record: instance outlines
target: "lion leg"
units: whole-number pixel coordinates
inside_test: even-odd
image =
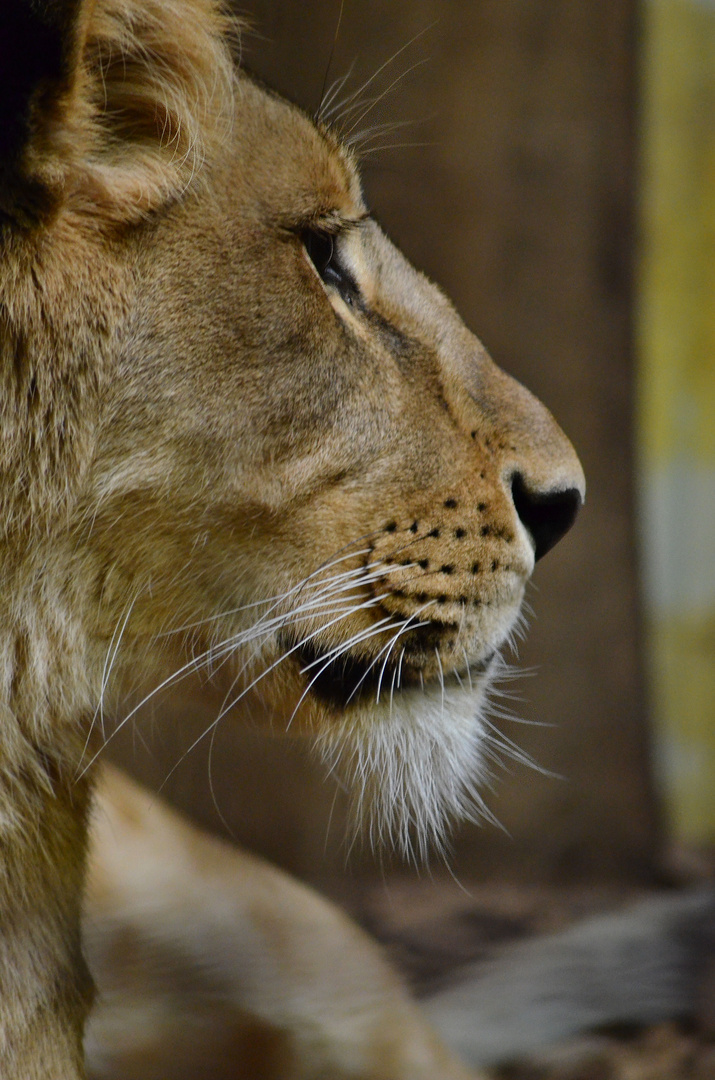
[[[90,1074],[99,1080],[194,1080],[199,1074],[203,1080],[307,1080],[322,1077],[337,1080],[466,1080],[473,1075],[445,1048],[381,956],[376,944],[339,910],[280,871],[197,830],[136,784],[112,770],[107,772],[101,785],[92,843],[90,881],[85,929],[89,959],[99,987],[97,1009],[91,1021],[86,1044]]]
[[[80,1080],[84,1075],[82,1033],[92,994],[90,977],[82,956],[80,941],[80,912],[85,860],[87,811],[90,793],[87,781],[69,782],[45,754],[33,752],[13,761],[5,744],[1,747],[4,767],[0,779],[0,854],[0,1076],[5,1080]]]

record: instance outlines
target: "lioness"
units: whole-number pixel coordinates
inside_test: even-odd
[[[336,135],[234,69],[230,46],[235,28],[215,0],[14,0],[0,14],[0,164],[2,408],[2,634],[0,1072],[8,1080],[83,1076],[82,1032],[92,990],[82,955],[80,920],[93,763],[101,746],[101,714],[138,673],[156,685],[196,663],[228,662],[238,695],[260,693],[263,711],[315,740],[329,761],[347,774],[375,839],[390,837],[405,851],[438,840],[450,818],[479,812],[480,713],[501,647],[513,629],[533,564],[570,527],[584,494],[583,474],[571,446],[542,404],[495,366],[437,288],[411,267],[385,237],[363,203],[355,161]],[[344,1064],[344,1076],[464,1076],[460,1066],[418,1022],[382,1032],[370,1064]]]

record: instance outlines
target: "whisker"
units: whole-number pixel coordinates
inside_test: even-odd
[[[390,701],[389,705],[390,717],[392,717],[394,696],[395,685],[396,679],[398,673],[398,669],[396,666],[393,670],[393,672],[390,690]],[[404,648],[401,657],[404,653]]]
[[[375,124],[365,129],[360,130],[353,134],[343,140],[347,145],[356,149],[359,153],[362,147],[367,146],[369,141],[375,137],[390,134],[395,131],[414,125],[414,121],[408,120],[402,120]]]
[[[441,691],[441,699],[442,717],[444,717],[445,689],[445,684],[443,668],[438,648],[434,649],[437,661]]]
[[[286,731],[289,729],[297,712],[305,698],[314,684],[333,662],[347,651],[348,645],[340,648],[335,658],[327,659],[322,655],[319,661],[325,661],[319,671],[315,674],[306,687],[300,697],[290,717],[286,726]],[[377,624],[369,632],[365,631],[358,637],[360,641],[366,640],[388,629],[392,629],[396,624],[393,621],[389,626]],[[352,693],[346,702],[346,706],[352,698]],[[390,622],[390,617],[382,622]],[[362,678],[358,684],[358,687],[362,681]],[[353,645],[356,639],[353,639]]]
[[[327,623],[323,623],[311,633],[302,637],[298,643],[284,652],[244,690],[226,708],[222,708],[218,720],[229,710],[234,707],[241,698],[259,681],[287,657],[297,651],[314,638],[344,618],[349,617],[356,609],[352,605],[346,608],[340,609],[338,615]],[[239,672],[239,677],[246,669],[249,663],[255,660],[255,656],[248,659]],[[379,597],[365,603],[379,603],[383,597]],[[340,651],[348,646],[341,644]],[[349,640],[352,644],[354,638]],[[391,617],[387,616],[385,621]]]
[[[342,90],[354,71],[356,61],[354,58],[346,72],[332,83],[324,97],[315,116],[316,123],[322,122],[326,111],[335,99],[336,95]]]
[[[380,658],[385,649],[390,649],[400,635],[410,628],[410,624],[416,618],[429,606],[435,602],[429,601],[411,615],[402,626],[399,632],[394,639],[389,642],[387,646],[383,647],[373,660],[356,685],[349,696],[346,701],[346,705],[349,703]],[[418,628],[425,625],[430,625],[427,623],[418,623],[412,628]]]
[[[285,659],[303,647],[317,636],[323,633],[333,625],[352,614],[356,609],[351,605],[333,619],[319,627],[311,633],[302,637],[300,641],[284,652],[247,687],[241,693],[228,707],[224,712],[231,708],[262,679]],[[359,633],[354,635],[346,642],[340,644],[333,652],[339,655],[357,643],[384,630],[383,623],[387,622],[393,617],[387,615],[384,619]],[[374,600],[378,602],[385,597],[379,597]]]
[[[470,691],[473,691],[473,684],[471,672],[468,655],[466,650],[463,646],[462,651],[465,662],[468,680]]]
[[[359,87],[348,96],[342,104],[349,102],[359,97],[375,80],[381,73],[384,70],[421,37],[434,28],[438,20],[434,20],[432,23],[425,27],[416,34],[395,52],[377,68],[375,72]],[[333,113],[335,109],[331,109],[323,114],[324,123]]]
[[[218,729],[218,725],[212,732],[209,744],[207,767],[210,796],[215,810],[222,824],[227,831],[228,835],[236,840],[235,832],[227,820],[219,805],[213,780],[212,765],[215,740]]]
[[[105,746],[132,717],[158,693],[173,683],[178,681],[197,668],[198,664],[212,661],[217,657],[233,653],[242,645],[248,644],[259,636],[267,637],[277,627],[285,625],[289,621],[300,621],[295,611],[287,616],[281,616],[261,625],[261,621],[244,632],[238,634],[226,640],[222,645],[213,646],[204,653],[183,665],[155,687],[127,714],[105,742]],[[340,610],[337,618],[329,621],[312,634],[309,639],[356,610],[356,605]],[[315,601],[313,599],[302,607],[313,617],[316,609]],[[101,747],[79,775],[81,776],[94,762],[103,748]],[[366,605],[378,604],[383,597],[376,597],[366,601]],[[381,575],[376,573],[372,576],[376,579]],[[239,674],[245,670],[245,664]],[[352,580],[349,587],[354,587]],[[286,655],[295,650],[291,649]]]
[[[392,89],[414,71],[428,62],[428,58],[423,58],[412,65],[393,80],[364,110],[354,121],[344,134],[345,139],[354,129],[376,106]]]
[[[372,532],[364,535],[342,548],[330,559],[321,564],[313,571],[293,586],[284,592],[264,599],[251,602],[180,626],[157,634],[157,638],[168,636],[200,627],[209,623],[224,620],[242,612],[267,604],[271,605],[268,614],[281,603],[297,593],[319,574],[348,559],[371,554],[371,549],[367,548],[357,551],[346,551],[351,545],[363,542],[376,536],[378,532]]]
[[[367,149],[358,151],[361,158],[374,154],[396,149],[412,149],[428,147],[433,147],[439,144],[433,141],[411,141],[406,142],[383,144]]]
[[[341,642],[315,660],[301,668],[301,674],[304,674],[327,659],[331,662],[347,652],[356,645],[372,636],[393,619],[393,615],[386,615],[377,622],[358,632],[345,642]],[[300,644],[305,644],[305,638]],[[385,599],[383,595],[379,600]]]
[[[347,118],[356,113],[367,105],[377,101],[379,97],[378,93],[367,97],[360,98],[345,105],[337,111],[335,113],[331,122],[331,127],[336,128]]]
[[[330,588],[320,589],[304,603],[286,613],[282,613],[268,620],[265,616],[258,620],[246,631],[240,631],[224,640],[221,644],[211,649],[211,659],[235,651],[237,647],[245,645],[258,638],[269,636],[274,630],[314,618],[318,614],[328,614],[337,609],[333,606],[341,593],[347,593],[361,585],[371,583],[378,580],[389,571],[385,568],[379,567],[373,572],[367,575],[360,569],[346,572],[336,577],[340,584]],[[369,606],[378,603],[383,596],[378,599],[374,597],[365,602]],[[362,605],[353,605],[353,610],[359,610]]]
[[[341,0],[336,27],[329,55],[322,86],[318,105],[317,114],[319,117],[322,107],[328,78],[332,64],[334,54],[338,39],[343,16],[344,0]]]
[[[231,702],[223,707],[217,716],[208,727],[194,741],[188,748],[174,766],[168,775],[167,780],[183,761],[208,734],[213,731],[227,713],[263,679],[289,656],[305,645],[309,641],[342,618],[346,617],[352,613],[353,608],[351,607],[327,624],[321,627],[284,652],[265,669],[258,674]],[[298,707],[297,705],[287,726],[289,727]],[[249,661],[242,667],[242,673],[247,668]]]
[[[405,653],[405,648],[403,647],[400,654],[397,671],[397,685],[399,689],[401,682],[402,665]]]
[[[385,657],[378,680],[376,696],[376,704],[379,703],[381,684],[385,669],[389,659],[391,650],[398,639],[406,630],[410,625],[412,619],[419,616],[419,612],[416,612],[406,620],[397,633],[391,640],[386,647],[387,651]],[[415,624],[413,630],[423,625],[428,625],[425,623]],[[430,604],[428,603],[420,610],[424,610]],[[404,655],[404,648],[401,653]],[[379,659],[379,653],[376,659]]]
[[[132,599],[121,625],[117,623],[111,637],[104,663],[100,682],[99,699],[89,727],[78,765],[78,770],[86,753],[99,715],[100,721],[100,726],[103,738],[106,738],[104,708],[104,699],[111,674],[125,630],[137,599],[138,592]],[[76,780],[83,774],[79,773],[76,777]]]

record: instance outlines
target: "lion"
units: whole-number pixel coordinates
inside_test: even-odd
[[[216,0],[19,0],[3,9],[0,31],[0,227],[0,346],[2,350],[2,689],[0,839],[2,853],[0,1049],[2,1077],[73,1080],[85,1075],[82,1039],[93,990],[82,947],[81,916],[95,763],[102,747],[102,720],[137,680],[156,688],[199,666],[228,665],[237,699],[278,726],[309,738],[354,791],[354,813],[372,838],[420,855],[442,838],[451,820],[480,815],[485,703],[535,562],[568,531],[584,498],[584,476],[573,448],[543,404],[497,367],[439,290],[392,246],[364,203],[356,160],[337,135],[250,78],[233,61],[236,25]],[[376,974],[370,1008],[376,1016],[388,1000],[406,1020],[381,1025],[372,1064],[325,1065],[331,1077],[467,1076],[387,975]],[[120,782],[106,782],[118,806],[132,804]],[[335,932],[352,941],[357,932],[343,921]]]

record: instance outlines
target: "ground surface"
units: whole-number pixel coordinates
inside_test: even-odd
[[[452,979],[462,965],[488,958],[499,948],[536,934],[555,932],[581,918],[623,907],[625,903],[648,896],[648,892],[626,892],[620,887],[597,886],[566,889],[490,885],[458,890],[453,882],[411,881],[367,890],[354,905],[354,914],[383,942],[394,963],[404,972],[418,993],[425,993]],[[611,1030],[592,1033],[551,1049],[537,1059],[513,1063],[492,1073],[499,1080],[715,1080],[715,955],[704,956],[704,968],[693,1018],[665,1023],[646,1029]],[[715,860],[699,877],[709,877]]]

